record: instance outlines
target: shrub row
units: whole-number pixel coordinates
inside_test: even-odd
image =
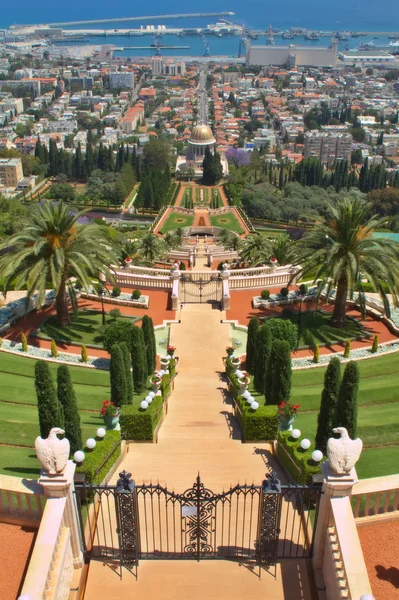
[[[279,421],[278,412],[278,406],[261,405],[256,411],[253,411],[244,398],[238,394],[238,388],[236,384],[237,377],[233,374],[229,374],[230,383],[230,390],[239,409],[237,413],[243,436],[243,441],[248,442],[248,441],[275,440],[277,435]]]
[[[155,430],[162,415],[162,405],[164,400],[163,396],[155,396],[153,400],[145,411],[138,406],[123,405],[121,409],[120,419],[121,433],[123,439],[143,441],[153,441]]]
[[[320,463],[315,463],[312,458],[312,453],[315,448],[311,446],[307,451],[301,448],[299,440],[292,438],[290,431],[279,431],[277,438],[277,456],[282,464],[298,484],[304,485],[308,485],[312,483],[312,476],[321,473]]]
[[[85,459],[82,464],[77,467],[76,472],[85,474],[85,479],[86,483],[90,483],[97,484],[101,483],[120,455],[120,442],[121,438],[120,431],[112,430],[107,432],[103,439],[96,438],[97,444],[93,450],[84,447]]]

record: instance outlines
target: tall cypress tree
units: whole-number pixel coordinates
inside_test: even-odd
[[[152,374],[155,370],[156,366],[156,353],[155,336],[153,323],[152,319],[148,315],[144,315],[142,319],[142,329],[144,337],[146,348],[146,352],[148,369],[148,373]]]
[[[359,369],[356,362],[350,361],[346,366],[340,387],[333,420],[333,427],[345,427],[349,435],[352,439],[356,438],[357,432],[357,396],[359,384]]]
[[[265,383],[268,363],[269,361],[272,344],[272,334],[269,325],[265,324],[259,328],[256,337],[255,364],[254,362],[255,369],[254,386],[256,391],[263,394],[265,390]]]
[[[338,357],[333,357],[327,367],[324,378],[324,386],[321,397],[320,411],[318,417],[318,423],[315,441],[316,448],[326,453],[327,442],[332,433],[332,426],[341,380],[341,364]]]
[[[253,317],[250,321],[248,327],[247,337],[246,354],[246,369],[250,374],[254,374],[255,370],[255,361],[256,341],[256,337],[260,326],[259,321],[257,317]]]
[[[132,362],[134,386],[134,390],[137,394],[141,394],[146,389],[148,372],[146,350],[143,331],[140,327],[133,325],[132,330]]]
[[[132,404],[133,394],[133,377],[131,369],[131,359],[129,350],[126,342],[120,342],[119,345],[122,353],[123,363],[125,371],[126,387],[126,404]]]
[[[71,454],[83,448],[79,411],[78,413],[76,397],[73,387],[68,366],[62,364],[57,371],[57,392],[59,403],[63,407],[65,426],[64,424],[65,436],[69,441],[70,443]]]
[[[267,404],[279,405],[282,402],[288,402],[290,398],[291,388],[292,367],[291,362],[291,349],[288,341],[275,339],[273,342],[268,364],[267,383],[267,396],[266,400]]]
[[[51,375],[49,367],[47,362],[43,360],[38,360],[35,365],[35,386],[38,403],[38,414],[39,418],[40,434],[43,439],[48,437],[50,430],[54,427],[58,427],[62,428],[64,425],[64,417],[62,408],[58,400],[55,387]]]
[[[115,405],[119,407],[127,403],[127,386],[125,368],[122,350],[118,344],[114,344],[111,348],[110,359],[110,374],[111,396],[111,400]]]

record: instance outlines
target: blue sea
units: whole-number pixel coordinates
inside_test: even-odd
[[[111,3],[104,0],[71,0],[67,3],[33,3],[29,0],[22,0],[18,3],[5,2],[0,13],[0,27],[8,27],[13,24],[45,23],[134,16],[205,12],[232,11],[236,14],[227,18],[233,22],[258,29],[267,29],[271,23],[274,29],[288,29],[292,26],[316,30],[341,31],[345,30],[378,31],[399,31],[399,9],[397,0],[381,0],[377,3],[367,0],[337,0],[333,3],[326,0],[286,0],[280,3],[265,2],[267,0],[204,0],[200,3],[177,3],[170,0],[155,0],[146,4],[128,3],[115,0]],[[80,26],[84,28],[128,29],[150,24],[162,24],[168,27],[203,27],[220,19],[216,17],[207,17],[183,19],[155,19],[151,17],[140,21]],[[196,36],[164,36],[161,43],[171,45],[189,45],[189,50],[163,50],[162,55],[200,55],[204,53],[204,43]],[[210,35],[208,39],[211,55],[233,55],[238,53],[239,36],[227,36],[220,38]],[[151,36],[133,37],[109,36],[89,38],[92,44],[113,44],[117,46],[149,46],[152,41]],[[297,37],[292,40],[284,40],[280,37],[275,38],[276,45],[288,43],[322,45],[329,45],[331,38],[321,37],[319,41],[306,41]],[[360,42],[371,41],[374,36],[368,36],[340,42],[340,49],[356,47]],[[135,51],[130,50],[117,54],[120,56],[133,55],[152,55],[153,49]],[[388,44],[388,37],[382,35],[373,40],[376,45]],[[260,38],[252,43],[266,43],[266,37]]]

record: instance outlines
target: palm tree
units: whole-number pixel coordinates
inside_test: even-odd
[[[239,236],[235,235],[234,233],[230,232],[230,236],[226,243],[225,242],[224,247],[228,250],[239,252],[239,249],[240,251],[242,245],[242,241]]]
[[[39,307],[43,302],[46,288],[50,287],[55,291],[56,299],[57,325],[63,327],[71,323],[68,308],[68,291],[72,306],[76,307],[75,297],[73,288],[69,283],[69,279],[73,276],[77,277],[86,291],[92,286],[92,278],[98,278],[99,274],[113,280],[112,266],[117,261],[113,242],[108,234],[108,228],[97,224],[80,225],[78,221],[85,211],[72,214],[68,206],[61,203],[50,203],[42,205],[36,205],[20,223],[20,231],[12,235],[0,245],[0,278],[4,278],[4,293],[8,290],[13,280],[18,290],[27,285],[27,301],[37,290]]]
[[[179,227],[174,230],[173,233],[176,240],[176,243],[177,247],[181,247],[183,244],[184,239],[185,235],[185,230],[183,227]]]
[[[295,258],[295,244],[288,235],[284,234],[278,236],[272,240],[271,245],[271,255],[278,260],[278,264],[282,265],[286,265],[291,263]]]
[[[272,246],[270,240],[263,236],[259,235],[251,235],[246,238],[244,243],[240,252],[240,259],[244,262],[251,264],[253,267],[264,263],[268,261],[272,255]]]
[[[336,327],[344,327],[346,320],[346,303],[348,295],[352,295],[355,290],[359,291],[360,304],[364,313],[365,306],[365,296],[361,278],[366,277],[381,297],[388,315],[390,310],[386,293],[387,287],[392,294],[395,307],[398,303],[399,285],[399,244],[389,239],[371,237],[374,231],[385,226],[389,219],[370,214],[373,206],[357,196],[340,199],[335,205],[328,204],[329,217],[324,224],[319,223],[298,242],[297,260],[301,267],[300,272],[313,271],[315,280],[321,280],[318,296],[325,287],[327,295],[336,287],[336,295],[331,324]]]
[[[231,233],[228,229],[224,228],[222,228],[219,232],[217,238],[217,243],[222,246],[225,246],[229,241],[231,237]]]
[[[137,247],[137,251],[139,255],[144,263],[150,265],[164,256],[165,250],[164,245],[160,239],[155,235],[149,232],[139,239]]]

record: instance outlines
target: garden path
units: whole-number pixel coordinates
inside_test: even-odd
[[[264,477],[266,464],[272,460],[270,444],[242,444],[240,432],[227,391],[227,386],[224,380],[224,367],[222,359],[226,346],[231,343],[230,326],[220,322],[226,315],[209,304],[185,304],[179,315],[181,323],[171,325],[171,342],[177,349],[176,354],[179,358],[178,374],[173,392],[169,400],[168,413],[160,430],[158,444],[131,444],[121,467],[131,472],[136,481],[158,481],[177,491],[183,491],[192,485],[198,472],[206,485],[217,492],[238,482],[261,482]]]

